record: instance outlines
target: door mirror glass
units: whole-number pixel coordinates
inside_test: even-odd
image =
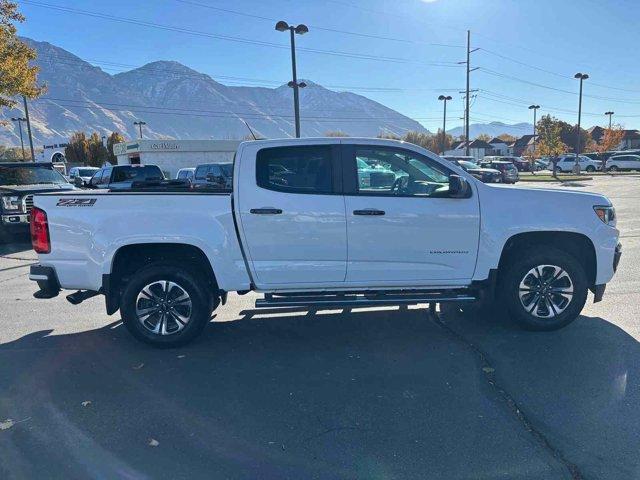
[[[449,176],[449,198],[468,198],[470,191],[470,186],[466,179],[454,174]]]

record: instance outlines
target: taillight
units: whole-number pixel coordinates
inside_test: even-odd
[[[48,224],[46,212],[36,207],[34,207],[31,212],[30,225],[30,229],[32,245],[36,253],[43,254],[50,253],[51,249]]]

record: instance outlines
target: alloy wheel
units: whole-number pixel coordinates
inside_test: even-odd
[[[524,276],[519,285],[519,297],[523,308],[531,315],[541,318],[553,318],[562,313],[572,301],[574,293],[574,285],[568,273],[560,267],[553,265],[539,265],[528,271]]]
[[[183,330],[190,320],[192,313],[192,302],[191,298],[185,289],[175,282],[166,280],[159,280],[145,286],[139,293],[136,300],[136,315],[139,322],[150,332],[157,335],[173,335]]]

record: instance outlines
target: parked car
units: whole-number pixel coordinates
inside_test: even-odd
[[[526,329],[553,330],[571,323],[580,313],[591,289],[595,301],[601,301],[607,283],[613,278],[621,253],[614,206],[605,196],[583,192],[491,187],[419,146],[385,139],[347,139],[326,138],[252,141],[239,144],[233,172],[237,189],[215,195],[193,192],[145,195],[125,192],[96,194],[89,191],[52,195],[35,195],[31,225],[33,246],[40,264],[30,266],[30,279],[38,283],[37,298],[52,298],[65,288],[76,291],[67,297],[73,305],[96,295],[104,295],[108,315],[118,310],[127,329],[138,339],[162,347],[181,345],[195,338],[210,321],[213,310],[226,301],[227,293],[256,291],[266,295],[256,301],[256,308],[300,307],[314,308],[454,302],[494,301]],[[360,188],[357,158],[391,167],[404,173],[387,190]],[[551,214],[539,205],[563,205]],[[286,177],[287,183],[278,181],[274,166]]]
[[[497,170],[502,174],[502,183],[516,183],[519,179],[519,174],[516,166],[512,162],[508,161],[495,160],[487,161],[484,160],[480,162],[480,168],[487,168]]]
[[[485,156],[481,162],[494,161],[504,161],[509,162],[516,166],[518,171],[530,171],[530,166],[529,162],[521,157],[513,156]]]
[[[499,170],[488,168],[480,168],[477,164],[464,160],[448,160],[459,166],[472,175],[480,180],[484,183],[502,183],[502,174]]]
[[[578,156],[578,161],[581,171],[594,172],[602,169],[602,162],[598,160],[595,160],[583,155]],[[565,173],[572,172],[575,164],[575,155],[571,154],[567,154],[559,157],[557,163],[557,170]]]
[[[549,168],[549,164],[543,160],[537,159],[534,161],[535,170],[538,171],[545,170]]]
[[[640,155],[617,155],[610,157],[607,161],[606,166],[606,170],[615,172],[616,171],[635,170],[640,171]]]
[[[141,182],[153,180],[156,181],[165,179],[164,174],[158,166],[154,165],[117,165],[104,167],[97,171],[90,180],[87,187],[95,189],[122,190],[129,190],[134,182]]]
[[[190,167],[188,168],[183,168],[179,170],[178,171],[176,175],[176,179],[181,180],[187,180],[191,182],[193,182],[195,172],[196,168],[194,167]]]
[[[69,182],[73,184],[78,187],[85,187],[88,183],[93,175],[100,169],[96,167],[72,167],[69,171]]]
[[[232,189],[233,175],[233,163],[227,162],[225,163],[221,163],[203,164],[196,167],[192,183],[194,188],[198,189],[207,188],[205,189],[228,190]]]
[[[442,156],[442,159],[443,158],[450,161],[466,161],[474,164],[477,166],[479,163],[478,159],[472,156],[461,156],[449,155]]]
[[[0,163],[0,240],[4,241],[18,235],[24,236],[24,240],[28,241],[29,225],[29,217],[31,213],[33,202],[33,195],[37,193],[74,190],[74,186],[70,183],[55,169],[51,163],[35,162],[17,162],[13,163]]]

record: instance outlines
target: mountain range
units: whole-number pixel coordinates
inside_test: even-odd
[[[470,123],[469,128],[470,138],[475,138],[481,134],[485,134],[491,137],[496,137],[502,134],[508,134],[517,137],[524,135],[533,133],[533,124],[529,123],[519,123],[511,125],[496,121],[484,124],[482,123]],[[457,127],[446,131],[455,138],[456,138],[464,134],[464,130],[463,127]]]
[[[157,61],[132,70],[112,75],[65,50],[49,43],[22,38],[37,51],[37,64],[40,68],[39,81],[46,84],[47,90],[42,98],[29,102],[34,144],[65,142],[74,131],[98,132],[102,136],[117,130],[129,138],[136,138],[139,132],[132,122],[144,120],[144,138],[195,139],[241,139],[250,134],[244,119],[259,136],[270,138],[293,136],[294,127],[291,89],[286,84],[276,88],[227,86],[206,75],[174,61]],[[353,136],[375,136],[381,132],[401,135],[411,130],[427,132],[418,122],[366,97],[349,92],[335,92],[306,79],[307,87],[300,91],[302,136],[323,136],[326,132],[339,130]],[[0,143],[19,145],[18,126],[10,122],[7,128],[0,128]],[[19,109],[4,111],[5,119],[23,114]]]

